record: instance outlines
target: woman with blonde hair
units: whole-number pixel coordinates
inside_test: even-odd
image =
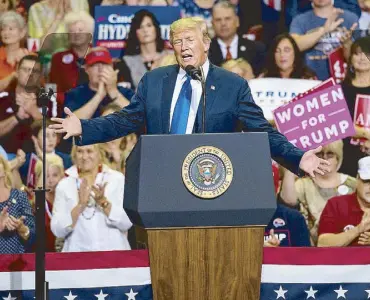
[[[12,174],[8,163],[3,156],[0,156],[0,254],[14,254],[23,253],[29,251],[34,241],[35,235],[35,224],[31,206],[28,201],[27,194],[24,192],[12,188]]]
[[[104,153],[100,146],[96,144],[85,146],[73,146],[71,155],[74,165],[65,172],[67,176],[60,181],[56,189],[53,210],[53,216],[51,222],[51,229],[57,238],[66,238],[61,252],[99,251],[120,250],[129,250],[130,246],[127,239],[127,230],[131,228],[132,224],[123,208],[123,199],[125,179],[123,174],[108,167],[104,162]]]
[[[251,66],[246,60],[242,58],[237,58],[239,59],[235,59],[229,60],[222,64],[222,68],[223,68],[240,76],[246,80],[248,81],[249,80],[255,78],[252,67]]]
[[[283,202],[290,206],[298,206],[306,220],[311,236],[311,241],[313,245],[317,245],[317,237],[318,223],[322,212],[328,200],[335,196],[353,193],[356,187],[356,179],[346,174],[340,173],[338,171],[343,161],[343,141],[339,140],[324,146],[317,156],[330,162],[330,171],[324,175],[316,174],[315,178],[307,177],[296,179],[295,175],[289,171],[285,170],[281,188],[280,197]]]

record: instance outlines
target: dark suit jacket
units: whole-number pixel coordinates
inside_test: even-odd
[[[261,108],[254,103],[248,83],[237,75],[210,64],[206,82],[207,103],[206,108],[206,133],[230,133],[235,131],[239,120],[243,124],[243,131],[267,132],[269,137],[271,155],[278,162],[293,172],[298,174],[300,161],[304,152],[296,148],[281,134],[271,127],[264,117]],[[120,111],[107,116],[89,120],[81,120],[82,130],[82,139],[76,139],[76,144],[83,145],[107,142],[137,131],[141,126],[146,125],[147,134],[169,134],[170,114],[171,103],[179,68],[177,65],[173,65],[156,69],[145,74],[140,83],[136,93],[131,100],[131,104]],[[195,134],[201,132],[202,105],[199,105],[194,130]]]
[[[253,69],[255,76],[258,76],[261,72],[264,66],[265,57],[266,49],[263,43],[257,41],[257,42],[242,38],[243,37],[239,36],[238,45],[238,58],[243,58],[250,63]],[[217,66],[219,66],[224,62],[224,58],[223,58],[221,49],[217,41],[216,37],[212,39],[209,52],[209,61]]]

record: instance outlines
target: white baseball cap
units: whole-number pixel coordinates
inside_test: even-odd
[[[367,157],[361,158],[358,162],[358,171],[359,177],[363,180],[370,180],[370,156],[365,156]]]

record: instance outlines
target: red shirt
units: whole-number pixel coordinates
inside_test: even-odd
[[[352,228],[357,226],[361,222],[364,212],[361,208],[357,199],[356,193],[347,195],[339,196],[331,198],[327,203],[321,215],[319,224],[318,235],[329,233],[338,234],[346,231]],[[352,246],[362,246],[358,244],[358,237],[349,245]]]
[[[17,149],[22,149],[26,151],[30,149],[24,149],[24,144],[26,140],[31,141],[31,137],[32,133],[31,129],[30,124],[17,124],[9,133],[4,136],[0,137],[0,145],[2,145],[6,152],[11,153],[16,153]],[[15,105],[14,93],[9,93],[7,96],[4,91],[4,94],[0,95],[0,121],[6,120],[12,116],[14,116],[18,108],[16,104]]]
[[[53,55],[51,63],[51,68],[49,78],[49,82],[56,84],[58,112],[58,116],[62,115],[63,106],[65,97],[64,98],[64,93],[77,86],[79,77],[79,65],[83,62],[79,62],[77,54],[71,49],[70,50],[59,52]]]

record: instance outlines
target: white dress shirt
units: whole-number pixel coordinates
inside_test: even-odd
[[[198,108],[202,95],[202,87],[200,82],[192,79],[191,82],[192,92],[191,103],[189,113],[188,121],[187,123],[186,134],[192,134]],[[170,117],[170,129],[171,127],[173,114],[181,89],[183,85],[186,80],[186,73],[184,69],[180,68],[177,77],[174,91],[171,104]],[[205,78],[206,79],[208,74],[209,68],[209,63],[208,58],[202,67]]]
[[[232,56],[233,59],[237,59],[238,57],[238,40],[239,38],[237,34],[236,34],[233,39],[230,45],[230,52]],[[219,45],[224,59],[226,58],[227,50],[227,45],[219,38],[217,38],[217,41]]]
[[[67,177],[62,179],[56,187],[55,199],[53,207],[53,215],[51,221],[51,229],[55,236],[61,238],[65,238],[62,252],[104,251],[117,250],[130,250],[130,246],[127,237],[127,231],[132,225],[132,224],[123,208],[123,200],[125,179],[124,175],[103,165],[102,172],[98,174],[95,184],[102,184],[107,183],[104,194],[109,202],[112,204],[111,211],[108,217],[104,214],[101,208],[93,206],[85,208],[82,214],[80,214],[74,228],[71,228],[72,222],[71,212],[78,203],[79,200],[78,191],[80,181],[76,166],[72,166],[70,169],[66,170]]]

